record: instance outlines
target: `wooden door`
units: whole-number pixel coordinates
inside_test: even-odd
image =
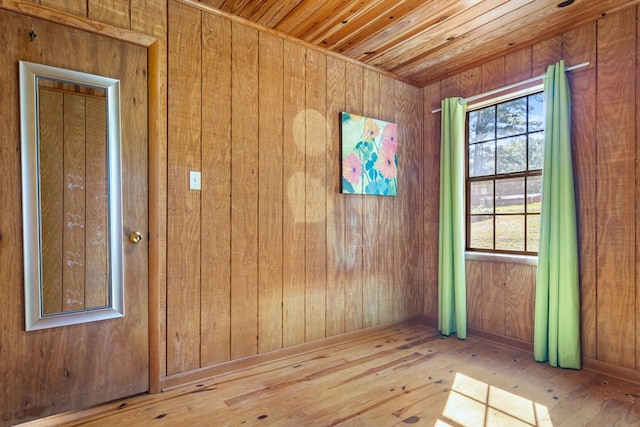
[[[147,391],[149,382],[148,363],[148,272],[147,219],[147,53],[146,48],[7,11],[0,11],[0,68],[0,200],[0,372],[0,425],[6,425],[73,409],[80,408]],[[122,235],[124,252],[125,317],[31,332],[25,332],[20,161],[20,130],[18,60],[32,62],[120,79],[121,105],[123,215],[123,230],[114,230]],[[139,244],[129,244],[128,235],[134,231],[141,231],[145,239]],[[94,207],[88,194],[85,204],[88,210]]]

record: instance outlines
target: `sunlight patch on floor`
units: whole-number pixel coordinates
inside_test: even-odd
[[[538,403],[477,380],[457,372],[441,418],[435,423],[435,427],[497,427],[501,426],[510,427],[553,427],[547,407]]]

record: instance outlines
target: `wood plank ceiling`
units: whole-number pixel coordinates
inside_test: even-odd
[[[200,0],[202,3],[298,38],[390,72],[420,87],[460,72],[499,56],[528,46],[599,18],[604,15],[640,3],[639,0],[369,0]]]

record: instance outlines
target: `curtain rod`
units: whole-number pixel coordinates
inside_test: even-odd
[[[466,103],[508,90],[514,88],[541,80],[548,74],[544,73],[538,76],[533,77],[523,81],[505,86],[500,88],[489,91],[469,97],[460,99],[460,103]],[[588,66],[591,62],[585,62],[580,64],[566,68],[564,72],[567,72]],[[432,109],[432,113],[436,113],[441,111],[441,108],[433,110]]]

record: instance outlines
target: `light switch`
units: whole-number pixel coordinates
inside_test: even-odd
[[[201,190],[201,172],[197,171],[190,171],[189,183],[191,191],[192,190]]]

